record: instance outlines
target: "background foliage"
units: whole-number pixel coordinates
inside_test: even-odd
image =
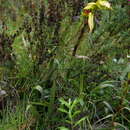
[[[130,17],[129,6],[128,1],[120,0],[110,1],[113,9],[112,11],[97,11],[95,15],[95,27],[93,32],[89,34],[89,29],[86,21],[88,20],[80,15],[83,8],[91,0],[75,0],[71,1],[67,0],[14,0],[1,0],[0,7],[0,88],[1,123],[0,128],[2,130],[12,129],[13,130],[18,129],[22,130],[26,129],[47,130],[53,130],[57,129],[66,130],[68,129],[73,130],[89,130],[114,129],[121,128],[126,130],[130,128],[130,76],[129,54],[130,44],[130,25],[129,21]],[[2,90],[6,92],[6,94],[1,94]],[[75,52],[76,45],[77,47]]]

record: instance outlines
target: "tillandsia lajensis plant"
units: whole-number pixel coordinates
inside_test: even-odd
[[[83,9],[82,14],[83,17],[88,17],[88,22],[89,30],[90,34],[93,30],[94,28],[94,20],[95,12],[96,14],[99,9],[99,11],[104,10],[112,10],[111,4],[107,1],[109,0],[98,0],[95,2],[91,2],[86,5]],[[76,54],[76,52],[80,44],[80,42],[82,38],[83,34],[85,31],[86,30],[85,27],[87,24],[84,24],[80,32],[81,32],[78,38],[77,43],[74,48],[72,55],[75,56]]]
[[[88,5],[84,7],[82,14],[83,16],[87,16],[88,18],[88,23],[90,31],[91,33],[93,31],[94,25],[94,15],[97,10],[111,10],[112,9],[111,4],[107,1],[109,0],[97,0],[97,2],[91,2],[87,4]]]

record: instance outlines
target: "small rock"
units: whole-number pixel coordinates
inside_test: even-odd
[[[0,97],[6,95],[7,94],[5,90],[0,90]]]

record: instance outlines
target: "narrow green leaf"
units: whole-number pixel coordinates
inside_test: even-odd
[[[92,126],[88,117],[87,116],[87,120],[90,130],[93,130]]]
[[[49,104],[49,103],[45,101],[43,102],[28,102],[33,105],[43,106],[47,107]]]
[[[125,109],[129,111],[130,113],[130,108],[126,107],[125,107],[121,109]]]
[[[43,94],[43,88],[39,85],[38,85],[35,87],[33,88],[38,91],[42,94]]]
[[[81,114],[81,111],[77,111],[73,113],[72,118],[73,118],[79,114],[80,112]]]
[[[104,101],[103,102],[110,110],[111,111],[114,113],[114,112],[111,106],[108,102]]]
[[[29,104],[26,109],[26,113],[25,111],[26,115],[28,112],[31,112],[33,116],[38,118],[39,117],[40,117],[39,113],[36,108],[35,106]]]
[[[69,108],[70,108],[69,102],[68,104],[63,98],[60,98],[59,101],[60,101],[62,105],[64,105]]]
[[[64,120],[69,124],[72,124],[72,122],[68,120]]]
[[[100,84],[91,91],[97,91],[101,89],[108,88],[110,87],[115,88],[115,85],[111,84],[115,81],[106,81],[108,82],[104,82]]]
[[[124,115],[120,113],[123,118],[129,123],[130,123],[130,120]]]
[[[79,104],[79,100],[77,99],[75,99],[72,104],[70,108],[72,112],[73,108],[77,105],[78,102]]]
[[[62,108],[58,108],[58,110],[64,113],[68,114],[68,112],[64,109]]]
[[[108,118],[113,117],[113,114],[110,114],[108,115],[103,118],[98,120],[95,124],[96,124],[102,121],[103,120],[107,119]]]
[[[82,121],[86,120],[87,117],[84,117],[82,118],[75,123],[74,127],[75,127],[81,123]]]

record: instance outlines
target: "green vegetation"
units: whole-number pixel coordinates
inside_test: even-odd
[[[106,0],[97,0],[106,5],[105,10],[100,6],[94,10],[88,9],[88,2],[96,2],[96,0],[17,0],[1,0],[0,3],[0,81],[0,130],[119,130],[130,130],[130,44],[130,21],[130,16],[129,1],[125,0],[109,0],[110,6],[107,2]],[[88,17],[81,15],[84,13],[88,13]],[[89,14],[94,12],[94,17]],[[87,11],[84,12],[85,7],[87,7]],[[108,11],[106,7],[110,7]]]

